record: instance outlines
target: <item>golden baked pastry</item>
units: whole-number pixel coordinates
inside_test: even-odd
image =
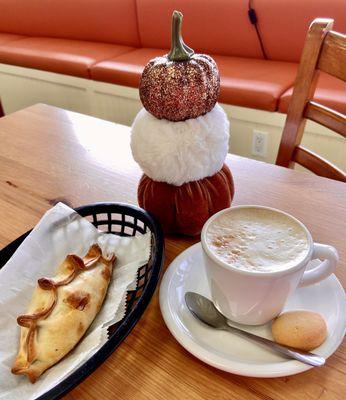
[[[291,311],[283,313],[272,322],[272,334],[275,341],[281,344],[297,348],[302,350],[309,351],[321,345],[325,340],[327,336],[327,327],[325,321],[322,316],[318,313],[306,310],[299,310],[295,311]]]
[[[18,317],[17,321],[21,328],[19,350],[11,371],[15,374],[25,374],[33,384],[41,374],[50,367],[55,364],[74,348],[80,340],[92,322],[102,306],[111,278],[113,265],[116,258],[114,254],[104,257],[99,246],[95,244],[90,247],[88,252],[83,259],[75,255],[68,255],[64,261],[59,267],[55,278],[42,278],[38,280],[38,285],[35,289],[27,313]]]

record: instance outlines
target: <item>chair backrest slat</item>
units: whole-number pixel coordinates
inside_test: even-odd
[[[346,182],[346,174],[340,169],[335,166],[325,159],[311,151],[301,146],[296,146],[295,150],[293,155],[294,161],[318,175],[324,177],[341,181]]]
[[[329,32],[324,41],[322,49],[317,66],[318,69],[323,71],[331,75],[344,81],[346,81],[346,36],[340,33],[331,31]]]
[[[312,101],[308,101],[304,114],[305,117],[326,127],[338,133],[346,138],[346,116],[340,113],[320,104]]]
[[[313,21],[309,28],[296,78],[278,153],[276,164],[286,167],[293,167],[296,162],[319,175],[346,182],[346,176],[344,172],[320,156],[300,146],[305,128],[306,119],[310,119],[333,130],[346,138],[346,116],[334,110],[312,101],[319,72],[321,70],[346,82],[346,36],[332,31],[333,20],[320,18]]]

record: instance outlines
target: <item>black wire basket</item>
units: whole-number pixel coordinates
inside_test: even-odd
[[[81,366],[59,384],[36,399],[37,400],[54,400],[60,398],[80,383],[105,361],[127,336],[138,321],[148,305],[159,281],[164,259],[164,238],[160,225],[153,216],[142,209],[131,205],[119,203],[97,203],[80,207],[75,209],[81,216],[87,218],[96,227],[100,230],[122,236],[133,236],[151,231],[151,253],[148,263],[138,270],[136,290],[128,292],[125,316],[121,321],[109,327],[108,332],[108,341],[89,359]],[[29,233],[29,231],[18,238],[0,251],[0,269],[4,266]]]

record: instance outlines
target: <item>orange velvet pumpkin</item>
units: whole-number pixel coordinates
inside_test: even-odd
[[[234,185],[232,175],[226,164],[224,164],[221,170],[212,176],[199,180],[186,183],[180,186],[176,186],[163,182],[154,181],[146,175],[143,175],[138,186],[138,202],[141,207],[155,215],[160,221],[165,232],[194,236],[200,233],[204,224],[209,217],[220,210],[230,206],[234,193]]]

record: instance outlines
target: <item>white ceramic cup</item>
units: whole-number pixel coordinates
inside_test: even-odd
[[[258,206],[236,206],[221,211],[212,216],[204,225],[201,235],[204,262],[212,298],[217,308],[228,318],[238,323],[252,325],[261,325],[271,320],[281,312],[288,297],[298,286],[307,286],[318,282],[326,278],[335,271],[338,260],[338,253],[334,247],[313,242],[310,232],[300,221],[288,214],[273,208]],[[307,235],[309,248],[308,253],[304,260],[286,270],[282,270],[266,272],[242,270],[224,262],[217,258],[207,245],[206,234],[211,223],[221,215],[230,212],[234,209],[245,208],[260,208],[282,213],[299,223]],[[308,263],[315,258],[323,261],[313,263],[313,267],[306,270]]]

